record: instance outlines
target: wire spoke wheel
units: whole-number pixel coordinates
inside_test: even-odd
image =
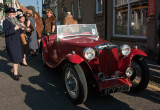
[[[73,103],[77,104],[81,104],[85,102],[87,97],[88,93],[87,83],[85,75],[80,65],[76,64],[66,63],[63,70],[64,76],[64,81],[67,92],[69,96]]]
[[[79,88],[78,81],[75,75],[73,74],[76,74],[72,72],[74,72],[71,68],[67,68],[66,70],[65,77],[65,82],[67,90],[69,94],[72,98],[77,98],[79,93]]]

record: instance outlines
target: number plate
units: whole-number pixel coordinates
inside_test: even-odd
[[[102,95],[106,95],[111,93],[120,92],[129,91],[130,90],[130,86],[128,85],[122,85],[124,86],[119,86],[110,88],[102,89]]]

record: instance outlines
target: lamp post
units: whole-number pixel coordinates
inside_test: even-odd
[[[39,14],[39,4],[38,0],[37,1],[37,10]]]
[[[43,0],[42,1],[42,19],[43,17]]]

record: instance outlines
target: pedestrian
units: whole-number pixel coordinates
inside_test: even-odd
[[[31,36],[32,30],[31,32],[32,28],[28,27],[30,28],[27,28],[26,20],[26,16],[23,14],[21,14],[17,16],[18,20],[19,20],[21,25],[23,26],[24,30],[24,31],[21,35],[22,44],[23,44],[24,55],[23,62],[20,64],[23,66],[28,66],[26,59],[26,54],[30,53],[29,52],[29,37]]]
[[[15,16],[16,16],[15,12],[16,12],[14,8],[9,8],[5,10],[6,16],[5,21],[4,19],[3,25],[5,36],[6,49],[8,54],[8,60],[13,63],[13,76],[14,80],[17,80],[18,81],[20,76],[23,76],[18,73],[18,64],[22,62],[23,57],[23,53],[22,49],[23,49],[21,40],[20,36],[23,31],[19,28],[21,28],[21,26],[18,20],[17,20]]]
[[[38,48],[37,36],[36,27],[36,22],[34,17],[33,16],[33,11],[32,10],[28,10],[27,13],[28,20],[27,23],[27,27],[31,27],[29,26],[32,25],[34,30],[31,35],[31,37],[30,35],[31,41],[29,43],[29,47],[31,50],[31,56],[36,56],[36,51]]]
[[[159,42],[159,46],[160,44],[160,14],[159,12],[158,21],[158,30]],[[160,66],[160,45],[159,47],[159,52],[158,59],[158,63]]]
[[[45,21],[45,33],[54,33],[56,28],[56,18],[53,13],[52,10],[48,9],[46,10],[47,18]]]
[[[36,13],[35,11],[34,17],[35,15],[36,24],[36,28],[38,40],[38,45],[40,51],[40,45],[42,37],[43,24],[42,19],[37,11]]]
[[[65,25],[78,24],[76,20],[75,20],[71,14],[71,12],[67,12],[67,14],[64,21],[64,25]]]

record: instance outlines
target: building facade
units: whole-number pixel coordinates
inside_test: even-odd
[[[160,10],[160,1],[158,0],[107,0],[107,19],[108,17],[107,24],[107,40],[108,40],[120,45],[126,43],[130,45],[131,46],[137,45],[141,49],[145,51],[149,56],[151,58],[156,59],[156,57],[158,53],[158,37],[157,26],[158,18]]]
[[[0,17],[1,19],[4,14],[4,4],[3,0],[0,0]]]

